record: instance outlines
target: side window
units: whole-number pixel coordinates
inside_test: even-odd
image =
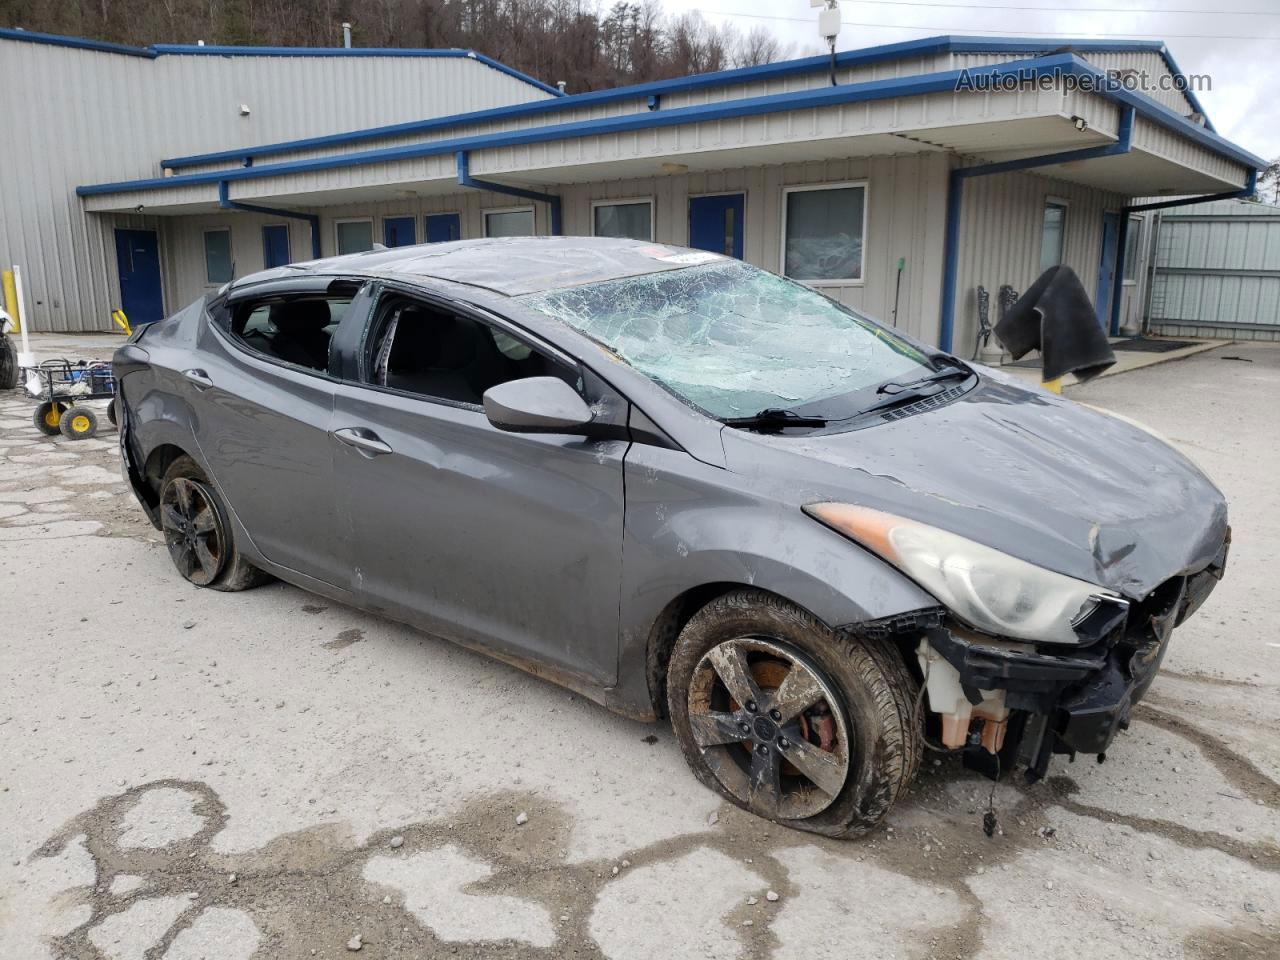
[[[313,297],[274,298],[238,304],[232,312],[229,333],[244,345],[258,353],[296,366],[327,373],[332,336],[350,304],[350,297]]]
[[[369,378],[374,384],[436,400],[479,406],[486,390],[497,384],[533,376],[558,376],[581,393],[580,371],[551,357],[517,337],[482,322],[414,300],[394,296],[380,304],[376,334],[369,351]]]

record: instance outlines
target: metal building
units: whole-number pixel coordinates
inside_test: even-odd
[[[1154,231],[1154,262],[1149,265],[1150,290],[1145,312],[1148,330],[1156,334],[1248,340],[1280,340],[1280,207],[1257,202],[1230,200],[1176,209],[1147,218],[1148,229]]]
[[[968,355],[977,329],[976,288],[1027,287],[1045,265],[1068,263],[1098,295],[1100,323],[1117,327],[1134,308],[1132,291],[1122,283],[1127,198],[1145,194],[1208,195],[1250,192],[1263,161],[1217,135],[1192,94],[1177,91],[1180,72],[1161,43],[944,37],[838,53],[833,77],[828,58],[818,57],[570,96],[453,53],[424,52],[395,63],[381,51],[302,51],[297,59],[319,71],[347,71],[348,83],[385,84],[386,71],[474,68],[465,77],[491,74],[491,106],[448,94],[374,109],[371,89],[319,92],[272,81],[294,71],[292,52],[158,47],[143,53],[62,48],[68,56],[137,58],[142,65],[221,63],[228,76],[164,137],[151,129],[127,173],[80,174],[65,209],[104,249],[96,262],[55,267],[63,283],[100,288],[75,315],[46,311],[51,323],[103,328],[108,307],[129,302],[133,281],[126,261],[123,288],[109,254],[112,231],[140,230],[154,239],[160,280],[155,294],[170,311],[238,275],[281,261],[404,243],[518,233],[626,235],[717,250],[790,275],[929,341]],[[267,119],[295,112],[294,128],[247,138],[236,124],[241,101]],[[1140,72],[1165,89],[1145,95],[1117,81],[1115,71]],[[241,69],[263,79],[252,95],[237,85]],[[163,130],[168,103],[148,115]],[[70,142],[79,114],[72,109],[63,138]],[[357,53],[370,81],[345,58]],[[0,258],[15,259],[11,237]]]

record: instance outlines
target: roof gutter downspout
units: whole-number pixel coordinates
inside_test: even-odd
[[[958,269],[960,217],[963,184],[971,178],[1083,160],[1127,154],[1130,150],[1136,110],[1130,106],[1121,114],[1116,142],[1107,145],[952,170],[950,174],[945,239],[943,289],[939,337],[939,348],[947,353],[953,351],[954,318]]]
[[[234,209],[274,216],[303,220],[310,224],[312,259],[320,259],[322,255],[320,240],[320,219],[318,215],[233,201],[229,197],[228,181],[222,180],[218,184],[219,206],[224,209]]]
[[[1146,211],[1232,199],[1244,199],[1255,195],[1259,170],[1251,169],[1245,187],[1237,191],[1135,205],[1129,205],[1121,208],[1109,324],[1110,335],[1117,336],[1119,331],[1127,234],[1130,215],[1136,212]],[[1153,244],[1151,256],[1156,256],[1156,248]]]
[[[561,198],[555,195],[528,190],[472,177],[469,172],[469,152],[459,150],[456,154],[458,184],[464,186],[546,203],[550,206],[551,234],[558,236],[562,235],[562,217]]]

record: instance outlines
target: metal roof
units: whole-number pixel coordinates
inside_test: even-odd
[[[376,57],[455,58],[469,59],[527,83],[557,98],[565,96],[560,90],[473,50],[458,48],[384,48],[229,46],[218,46],[194,44],[157,44],[145,47],[138,47],[20,29],[0,28],[0,39],[82,49],[150,59],[174,55],[240,57]]]

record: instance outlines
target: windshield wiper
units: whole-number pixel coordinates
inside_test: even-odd
[[[906,384],[891,381],[881,385],[876,392],[882,399],[859,411],[859,416],[880,411],[938,395],[944,389],[939,385],[944,381],[954,379],[967,379],[970,375],[970,371],[957,368],[939,372]]]
[[[829,422],[822,418],[805,416],[788,409],[778,408],[766,408],[751,416],[727,418],[722,421],[728,426],[766,431],[794,427],[823,427]]]
[[[939,371],[916,380],[905,383],[894,381],[888,381],[880,385],[876,390],[877,395],[891,394],[896,396],[928,385],[955,378],[967,378],[971,372],[966,368],[954,367]]]

